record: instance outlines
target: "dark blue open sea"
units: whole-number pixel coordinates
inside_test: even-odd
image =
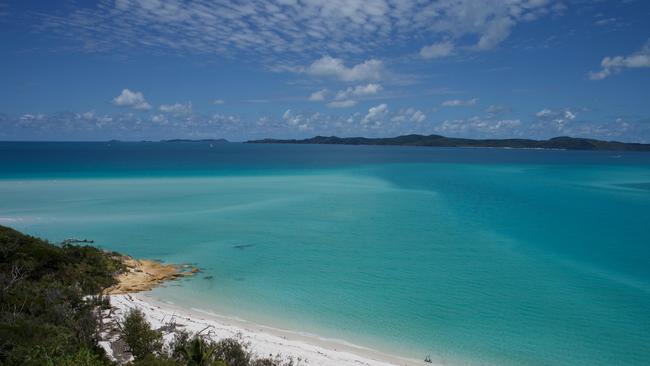
[[[178,285],[157,289],[153,295],[168,301],[273,326],[331,337],[418,359],[426,355],[452,365],[648,365],[650,361],[650,154],[638,153],[484,149],[183,143],[14,143],[0,143],[0,223],[55,241],[71,237],[93,239],[100,246],[140,257],[197,263],[206,274]]]

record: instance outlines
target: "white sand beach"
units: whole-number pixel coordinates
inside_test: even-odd
[[[340,366],[364,365],[373,366],[402,365],[432,365],[423,361],[402,358],[340,341],[321,338],[259,325],[242,320],[205,313],[197,310],[183,308],[157,300],[148,293],[110,295],[112,310],[105,321],[119,321],[129,309],[140,309],[154,328],[159,328],[173,320],[175,325],[193,333],[200,332],[214,340],[226,338],[237,338],[249,344],[252,352],[259,356],[279,356],[285,359],[291,358],[299,365]],[[110,338],[99,342],[109,355],[113,354]],[[170,333],[164,337],[168,342],[174,336]]]

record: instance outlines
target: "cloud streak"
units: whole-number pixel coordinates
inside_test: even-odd
[[[599,71],[591,72],[588,75],[589,79],[594,80],[602,80],[613,74],[619,73],[625,69],[646,68],[650,68],[650,40],[649,38],[640,50],[628,56],[623,56],[605,57],[601,62],[601,68]]]
[[[471,98],[473,99],[465,100],[455,99],[451,100],[447,100],[442,102],[441,105],[445,107],[470,107],[475,106],[478,100],[478,98]]]

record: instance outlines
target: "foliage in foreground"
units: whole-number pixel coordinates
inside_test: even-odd
[[[201,366],[290,366],[294,365],[293,360],[283,361],[279,357],[271,358],[256,358],[247,350],[247,346],[237,339],[229,338],[214,342],[199,334],[192,335],[185,331],[175,331],[173,340],[168,346],[164,346],[162,339],[163,333],[159,330],[154,330],[146,320],[143,313],[137,309],[129,311],[122,324],[122,339],[126,342],[134,357],[133,366],[170,366],[174,365]]]
[[[39,239],[24,235],[12,229],[0,225],[0,364],[11,365],[104,365],[111,364],[97,344],[99,319],[95,310],[103,304],[100,294],[102,289],[115,283],[114,273],[123,269],[120,261],[94,247],[68,245],[58,246]]]

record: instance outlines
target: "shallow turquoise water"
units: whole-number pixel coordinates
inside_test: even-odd
[[[0,143],[0,223],[57,241],[68,237],[91,238],[101,246],[138,256],[199,264],[212,279],[200,277],[155,291],[162,299],[280,327],[319,334],[418,358],[430,353],[434,358],[456,364],[535,365],[646,365],[650,355],[650,154],[511,150],[326,146],[97,143]]]

